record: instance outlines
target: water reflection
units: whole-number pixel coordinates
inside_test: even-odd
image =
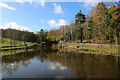
[[[51,70],[56,70],[56,68],[59,68],[60,70],[64,70],[68,67],[64,66],[63,66],[59,63],[51,63],[48,68]]]
[[[83,77],[94,78],[115,78],[119,77],[118,74],[119,74],[118,69],[118,57],[108,56],[97,55],[85,54],[81,53],[81,54],[76,53],[64,52],[60,52],[56,50],[50,50],[52,49],[46,50],[35,49],[34,51],[26,52],[23,53],[10,56],[4,56],[3,59],[2,63],[3,73],[3,77],[7,77],[26,78],[37,78],[41,77],[46,78],[55,77],[67,77],[71,78],[76,77],[85,78]]]

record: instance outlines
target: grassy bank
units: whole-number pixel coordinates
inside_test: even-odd
[[[62,48],[71,52],[84,53],[98,54],[107,55],[120,56],[120,54],[118,53],[120,50],[119,48],[118,50],[118,45],[116,45],[112,44],[114,45],[104,44],[100,45],[102,44],[90,44],[86,43],[88,44],[83,43],[85,44],[79,43],[63,43],[58,45],[60,49],[61,48]]]
[[[78,47],[81,49],[87,49],[94,50],[107,51],[119,51],[119,49],[109,48],[98,48],[94,47],[86,46],[75,45],[76,49]]]
[[[81,43],[63,43],[63,44],[58,44],[59,48],[61,48],[64,49],[65,51],[68,51],[68,52],[77,52],[77,53],[89,53],[89,54],[112,55],[112,56],[120,56],[120,54],[118,53],[120,51],[120,49],[118,49],[118,47],[113,47],[111,44],[109,47],[108,44],[105,44],[101,46],[101,44],[81,44]],[[108,47],[106,47],[107,45]],[[111,46],[112,48],[110,48]],[[103,46],[106,45],[106,46]]]
[[[26,47],[24,43],[25,42],[14,40],[12,40],[12,49],[17,48],[25,48]],[[11,49],[10,40],[10,39],[3,38],[2,43],[2,50],[9,49]],[[35,45],[34,44],[27,42],[26,43],[28,47]]]

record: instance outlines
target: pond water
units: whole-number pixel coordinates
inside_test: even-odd
[[[59,50],[45,49],[35,49],[31,51],[22,52],[18,54],[15,54],[11,56],[3,56],[2,59],[2,77],[5,78],[118,78],[119,76],[118,65],[119,61],[119,57],[108,56],[91,54],[77,53],[67,52]]]

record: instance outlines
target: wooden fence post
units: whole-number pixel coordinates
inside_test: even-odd
[[[2,76],[2,29],[0,29],[0,80]]]
[[[0,60],[2,60],[2,29],[0,29]]]
[[[0,58],[2,55],[2,29],[0,29]]]
[[[117,41],[118,45],[118,55],[120,55],[120,32],[119,30],[118,37],[118,41],[117,39],[118,43]]]

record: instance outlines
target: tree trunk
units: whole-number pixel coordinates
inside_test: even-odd
[[[27,49],[28,47],[26,43],[25,41],[24,43],[26,47]]]
[[[117,37],[118,41],[117,39],[118,47],[118,52],[119,54],[117,55],[120,55],[120,30],[118,33],[118,39]]]

